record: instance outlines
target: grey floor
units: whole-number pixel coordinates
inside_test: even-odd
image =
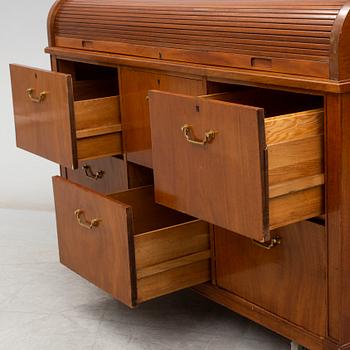
[[[291,349],[288,341],[224,308],[209,301],[188,290],[144,304],[134,310],[130,310],[78,276],[62,266],[58,262],[54,214],[44,212],[27,212],[11,210],[0,210],[0,350],[71,350],[137,350],[141,349],[160,350],[277,350]]]

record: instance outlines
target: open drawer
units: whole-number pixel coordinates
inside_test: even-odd
[[[311,96],[242,88],[242,91],[196,97],[153,91],[149,92],[155,186],[155,196],[157,203],[194,216],[226,229],[260,241],[268,241],[270,237],[270,230],[322,214],[324,209],[323,188],[324,181],[323,160],[323,118],[322,99]]]
[[[144,187],[107,196],[102,195],[70,182],[60,177],[53,177],[60,257],[62,263],[88,280],[109,293],[115,298],[130,306],[179,290],[206,282],[210,280],[210,258],[209,229],[208,224],[154,203],[154,187]]]
[[[116,79],[113,86],[110,82],[95,80],[82,83],[74,81],[70,74],[52,72],[15,65],[10,65],[11,74],[16,131],[17,146],[45,158],[70,168],[77,168],[80,161],[122,154],[121,124],[119,99]],[[95,98],[77,99],[82,96],[94,96],[94,89],[97,96],[104,92],[103,97]]]

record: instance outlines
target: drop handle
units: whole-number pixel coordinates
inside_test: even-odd
[[[182,126],[181,130],[185,137],[186,141],[192,144],[202,146],[212,143],[216,136],[217,132],[217,131],[212,130],[205,132],[203,139],[197,139],[194,135],[193,127],[188,124],[184,124],[186,125]]]
[[[41,103],[45,101],[47,94],[48,96],[48,92],[46,91],[41,92],[38,97],[36,97],[34,96],[35,92],[35,89],[31,88],[30,88],[26,90],[27,95],[30,100],[34,103]]]
[[[90,220],[90,221],[86,219],[85,213],[83,210],[79,209],[76,209],[74,213],[78,222],[78,223],[80,226],[89,230],[91,230],[98,227],[102,221],[101,219],[97,219],[97,218]]]
[[[87,177],[96,181],[102,179],[104,176],[106,171],[100,170],[96,172],[93,171],[90,165],[85,165],[84,164],[83,169],[85,172],[85,174]]]
[[[260,242],[255,240],[252,240],[253,244],[261,248],[266,250],[270,250],[276,247],[282,243],[282,240],[280,236],[275,236],[277,237],[273,237],[269,242],[263,243]]]

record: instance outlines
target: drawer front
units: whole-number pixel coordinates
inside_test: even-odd
[[[216,254],[216,278],[218,286],[235,294],[305,329],[321,336],[325,336],[326,325],[327,273],[327,252],[326,248],[327,240],[324,226],[309,222],[303,222],[284,227],[270,233],[274,237],[280,236],[280,244],[269,250],[260,247],[250,240],[237,234],[215,227],[214,231]]]
[[[205,86],[202,79],[193,79],[182,77],[150,72],[124,67],[120,71],[121,76],[120,80],[120,84],[122,103],[123,127],[125,131],[125,143],[128,160],[147,167],[152,168],[151,133],[149,115],[149,107],[147,99],[148,91],[154,89],[192,95],[198,95],[205,94]]]
[[[58,177],[53,178],[59,247],[61,263],[96,285],[127,305],[132,305],[136,295],[135,281],[133,252],[130,228],[131,210],[129,206],[118,203],[97,193]],[[77,218],[76,210],[81,211]],[[93,226],[93,220],[97,220]]]
[[[179,210],[209,222],[261,241],[269,238],[268,224],[267,169],[265,155],[266,151],[263,125],[264,119],[263,109],[194,97],[151,91],[150,96],[150,104],[156,201],[168,207]],[[194,144],[188,141],[195,140],[203,141],[208,131],[213,131],[215,136],[205,144]],[[180,128],[190,124],[190,130],[186,137]]]
[[[117,89],[110,88],[108,84],[102,85],[98,79],[89,81],[82,86],[81,81],[72,80],[72,75],[40,70],[15,65],[11,65],[11,73],[17,141],[19,147],[69,168],[77,168],[80,161],[103,158],[109,156],[114,156],[123,154],[120,108],[120,98],[116,93]],[[86,95],[87,87],[91,98],[86,100],[75,100],[74,96]],[[105,96],[100,98],[93,97],[99,94],[99,88]]]
[[[211,256],[208,224],[154,203],[154,188],[150,186],[104,196],[56,176],[53,181],[55,197],[60,257],[62,263],[66,266],[109,293],[115,298],[129,306],[133,306],[151,299],[179,290],[210,281],[210,260]]]
[[[79,165],[79,169],[73,170],[66,168],[66,178],[73,182],[89,188],[100,193],[109,194],[119,191],[126,190],[128,189],[128,176],[127,165],[125,161],[116,157],[110,157],[82,162]]]
[[[271,230],[321,215],[324,211],[323,112],[318,99],[309,99],[307,95],[285,94],[268,91],[244,90],[198,97],[178,95],[155,91],[150,92],[150,102],[156,198],[159,203],[259,241],[267,241]],[[265,109],[239,104],[235,102],[262,105]],[[273,101],[279,97],[283,97],[283,105]]]
[[[76,154],[75,131],[73,117],[73,103],[72,80],[70,75],[52,72],[15,65],[10,65],[16,132],[17,146],[28,151],[60,164],[71,166],[74,161],[74,155]]]

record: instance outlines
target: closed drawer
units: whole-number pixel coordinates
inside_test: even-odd
[[[88,280],[109,293],[115,298],[130,306],[185,288],[200,284],[210,280],[210,252],[208,224],[156,204],[154,200],[154,187],[146,187],[106,196],[97,193],[56,176],[53,180],[55,197],[60,257],[62,263]]]
[[[236,92],[199,97],[193,97],[156,91],[150,92],[150,106],[156,202],[183,212],[248,237],[261,241],[270,240],[270,230],[322,214],[324,209],[323,188],[324,181],[323,168],[323,111],[319,99],[295,94],[289,95],[265,93],[253,90],[248,90],[241,92]],[[257,107],[252,106],[247,103],[256,103]]]
[[[62,173],[69,181],[82,185],[100,193],[109,194],[133,188],[151,185],[153,185],[153,173],[152,169],[143,167],[133,163],[128,162],[124,159],[117,157],[108,157],[98,159],[80,162],[79,163],[79,168],[74,170],[65,167]]]
[[[270,249],[261,247],[251,240],[215,226],[214,231],[216,255],[216,279],[218,287],[222,288],[280,317],[320,336],[325,336],[327,315],[327,238],[325,227],[308,221],[300,222],[273,231],[272,236],[280,242]]]
[[[79,168],[75,170],[67,168],[65,170],[65,175],[69,180],[73,182],[89,188],[100,193],[109,194],[128,189],[128,179],[127,162],[123,159],[116,157],[107,157],[98,159],[79,162]]]
[[[15,65],[10,65],[11,74],[17,143],[18,147],[70,168],[77,168],[79,161],[122,154],[121,124],[119,98],[116,94],[117,87],[111,88],[104,93],[108,96],[83,100],[75,100],[74,96],[83,95],[74,89],[87,91],[104,89],[100,81],[89,81],[88,85],[74,82],[70,74],[52,72]]]

